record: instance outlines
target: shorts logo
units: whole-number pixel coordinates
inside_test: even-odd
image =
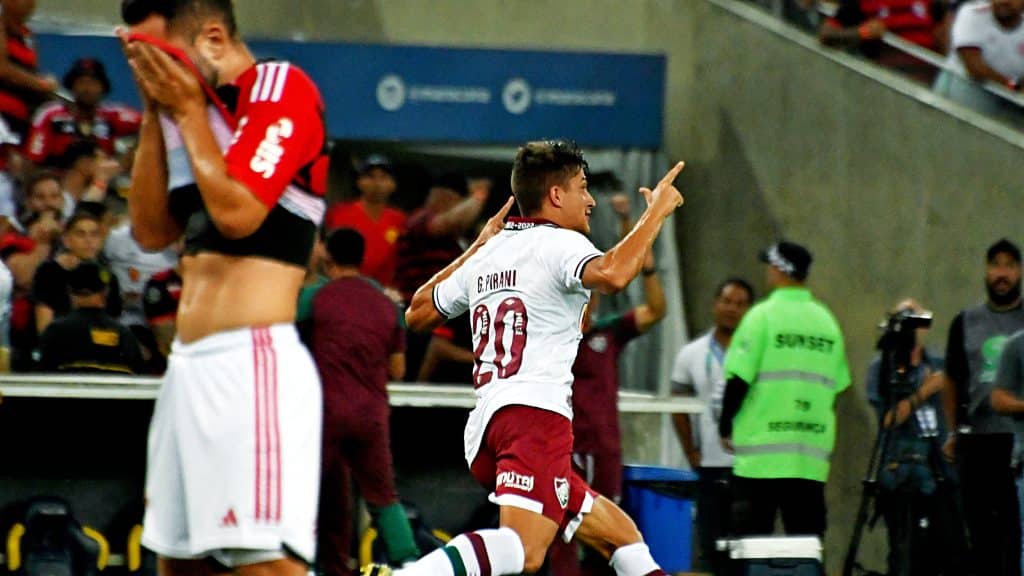
[[[498,473],[496,481],[497,487],[504,487],[526,492],[532,492],[534,485],[534,476],[528,476],[509,471]]]
[[[221,527],[237,527],[238,523],[233,508],[229,508],[226,514],[221,520]]]
[[[554,478],[554,488],[556,496],[562,508],[564,509],[568,506],[569,500],[569,481],[565,478]]]

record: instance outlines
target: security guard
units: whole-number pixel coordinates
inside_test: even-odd
[[[835,438],[835,396],[851,384],[842,334],[835,318],[823,304],[815,300],[804,285],[812,259],[808,249],[784,240],[761,252],[760,259],[767,265],[767,279],[773,293],[746,314],[736,332],[724,363],[727,383],[719,429],[724,448],[735,453],[734,476],[734,527],[738,535],[772,534],[777,510],[781,510],[785,533],[824,536],[825,526],[824,488]]]
[[[144,370],[144,362],[138,342],[130,330],[122,325],[105,311],[107,293],[110,287],[111,274],[93,261],[80,264],[68,273],[68,285],[72,306],[70,313],[51,322],[41,336],[41,370],[51,372],[98,372],[136,374]]]

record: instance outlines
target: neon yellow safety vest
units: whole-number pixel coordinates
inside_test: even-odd
[[[850,378],[841,331],[833,315],[804,288],[787,287],[775,289],[769,298],[753,307],[744,317],[734,335],[726,356],[724,370],[727,378],[738,377],[750,384],[750,388],[734,420],[732,441],[735,449],[734,475],[751,478],[800,478],[824,482],[827,478],[835,437],[834,399],[837,394],[849,386]]]

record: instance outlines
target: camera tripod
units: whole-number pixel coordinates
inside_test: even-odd
[[[945,468],[938,433],[923,438],[927,443],[927,455],[923,460],[935,483],[935,490],[930,494],[908,492],[893,492],[893,496],[910,500],[910,504],[901,509],[900,526],[888,526],[903,536],[904,541],[900,543],[898,557],[887,564],[896,571],[889,576],[916,576],[920,574],[962,574],[957,562],[935,561],[944,571],[915,569],[914,561],[927,555],[935,556],[946,552],[952,560],[964,556],[952,551],[952,546],[962,546],[964,541],[963,516],[961,506]],[[872,451],[867,472],[862,481],[863,489],[853,532],[844,563],[842,576],[853,576],[856,567],[864,574],[875,574],[866,570],[857,563],[859,547],[872,505],[877,509],[883,491],[879,483],[879,474],[892,453],[894,436],[897,429],[910,424],[915,415],[912,410],[907,422],[897,424],[894,420],[886,425],[885,415],[891,414],[894,419],[899,401],[913,393],[915,388],[911,379],[910,348],[900,349],[885,345],[885,335],[879,346],[882,350],[882,360],[879,372],[879,384],[884,400],[883,418]],[[923,549],[917,537],[920,530],[943,531],[954,534],[941,549]],[[936,522],[936,514],[929,514],[928,524],[921,523],[916,516],[917,506],[934,498],[933,512],[940,510],[948,512],[948,518]],[[871,522],[872,527],[878,516],[877,511]]]

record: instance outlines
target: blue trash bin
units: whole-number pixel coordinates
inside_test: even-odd
[[[691,568],[692,502],[697,476],[694,472],[677,469],[651,466],[628,465],[624,467],[623,498],[623,508],[632,517],[643,536],[655,560],[668,573],[687,571]]]

